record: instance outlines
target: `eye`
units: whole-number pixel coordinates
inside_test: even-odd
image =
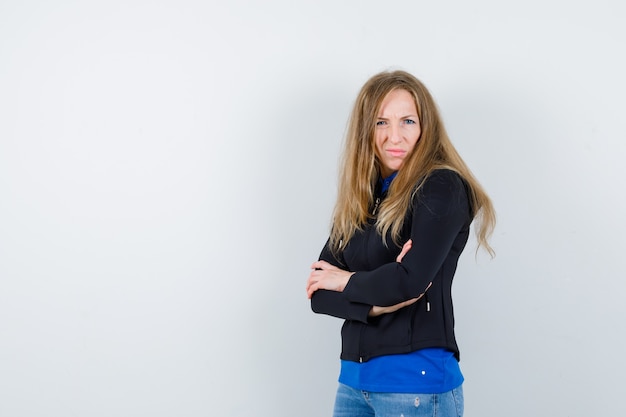
[[[376,122],[376,126],[382,126],[386,124],[386,121],[380,120]]]
[[[405,119],[404,122],[406,124],[412,124],[410,125],[416,124],[416,121],[411,119]]]

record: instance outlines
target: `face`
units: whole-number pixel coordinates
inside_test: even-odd
[[[381,168],[381,175],[385,178],[401,168],[405,158],[409,155],[418,141],[421,133],[421,129],[413,96],[407,90],[397,89],[387,94],[381,103],[375,129],[375,145]]]

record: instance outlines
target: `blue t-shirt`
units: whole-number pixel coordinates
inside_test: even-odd
[[[391,184],[391,183],[396,176],[398,172],[396,171],[386,178],[379,178],[379,182],[381,185],[381,192],[386,192]]]
[[[366,362],[361,363],[342,360],[339,382],[355,389],[373,392],[402,393],[417,393],[430,394],[447,392],[461,385],[464,380],[458,362],[453,353],[443,348],[427,348],[404,354],[386,355],[373,358]]]

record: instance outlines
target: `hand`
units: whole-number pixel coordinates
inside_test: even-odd
[[[383,307],[379,306],[373,306],[368,314],[369,317],[374,317],[379,316],[383,314],[387,314],[392,313],[400,309],[413,304],[423,297],[425,293],[430,287],[433,284],[430,282],[424,293],[420,294],[419,296],[397,304],[392,306]]]
[[[353,272],[346,271],[336,267],[325,261],[319,261],[312,264],[312,271],[307,281],[306,289],[309,300],[317,289],[324,289],[334,291],[342,292],[353,274]]]
[[[416,302],[422,296],[415,298],[397,304],[392,306],[384,307],[377,306],[373,306],[368,314],[369,317],[374,317],[386,314],[392,313],[402,308],[410,305]]]
[[[400,263],[406,254],[412,247],[412,241],[410,238],[403,246],[400,254],[397,256],[396,261],[396,262]]]

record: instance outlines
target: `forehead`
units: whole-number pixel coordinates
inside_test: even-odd
[[[417,109],[414,97],[410,92],[404,89],[395,89],[386,94],[380,104],[378,113],[381,115],[387,113],[393,113],[402,112],[408,114],[417,114]]]

